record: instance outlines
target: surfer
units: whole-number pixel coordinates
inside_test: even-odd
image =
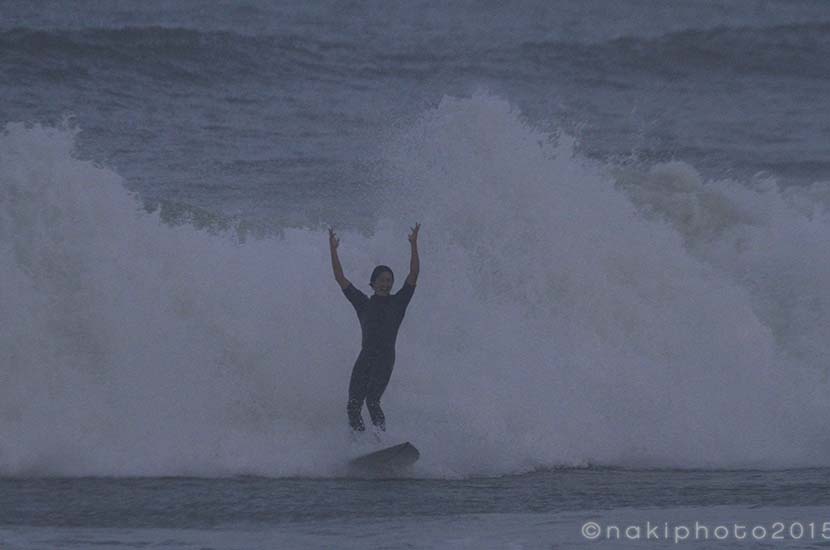
[[[389,381],[395,361],[395,340],[407,307],[413,295],[419,271],[419,260],[417,242],[420,224],[416,223],[408,237],[411,249],[410,270],[400,290],[394,295],[390,294],[394,281],[393,271],[386,265],[377,265],[372,272],[369,285],[375,291],[371,298],[356,288],[344,275],[337,251],[339,240],[333,229],[329,229],[329,236],[332,266],[335,278],[347,298],[355,308],[361,326],[362,336],[362,346],[353,368],[349,384],[347,410],[349,423],[354,432],[365,432],[361,409],[365,400],[373,426],[380,431],[386,431],[385,418],[380,405],[380,399]]]

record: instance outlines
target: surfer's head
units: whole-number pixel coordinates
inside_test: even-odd
[[[377,295],[388,296],[394,283],[394,275],[392,271],[388,266],[383,265],[379,265],[374,268],[370,278],[370,285]]]

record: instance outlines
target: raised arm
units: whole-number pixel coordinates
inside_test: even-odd
[[[336,280],[342,289],[346,289],[352,283],[344,276],[342,267],[338,255],[337,250],[339,243],[339,239],[331,228],[329,228],[329,238],[331,257],[331,261],[334,274]]]
[[[420,227],[420,223],[416,223],[415,227],[411,228],[411,232],[408,238],[411,246],[410,271],[406,279],[407,283],[415,287],[419,273],[419,258],[417,244],[417,240]]]

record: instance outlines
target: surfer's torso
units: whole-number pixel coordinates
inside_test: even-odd
[[[375,294],[371,298],[351,285],[342,290],[355,309],[362,329],[362,347],[365,352],[394,352],[396,338],[408,304],[412,297],[415,287],[404,281],[402,288],[394,295],[382,296]]]

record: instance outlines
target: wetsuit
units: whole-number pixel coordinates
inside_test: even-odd
[[[355,308],[362,329],[362,348],[353,368],[349,386],[349,397],[347,408],[349,423],[353,430],[361,431],[365,429],[361,413],[364,399],[373,424],[381,429],[385,429],[385,419],[380,404],[380,399],[389,381],[395,361],[395,341],[408,304],[412,297],[415,287],[404,281],[403,287],[395,294],[387,296],[374,295],[370,298],[351,284],[342,291]]]

